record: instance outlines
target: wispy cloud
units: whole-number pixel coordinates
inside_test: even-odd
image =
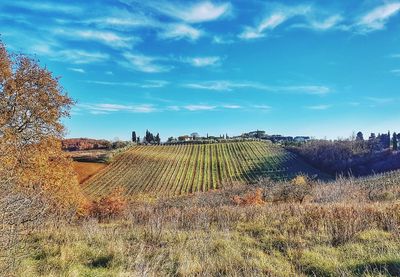
[[[194,3],[190,3],[186,2],[178,3],[170,1],[160,1],[154,2],[149,0],[145,5],[149,6],[155,10],[160,13],[179,20],[190,23],[197,23],[217,20],[225,16],[229,15],[232,7],[230,3],[221,3],[215,4],[209,1],[205,1]]]
[[[75,108],[74,107],[74,112],[78,113],[82,115],[85,111],[91,114],[98,114],[123,113],[142,113],[165,112],[206,112],[211,111],[236,110],[240,109],[253,110],[255,109],[267,111],[271,110],[271,106],[265,105],[254,105],[244,106],[229,104],[212,104],[206,103],[196,104],[192,104],[170,105],[162,107],[151,104],[143,104],[131,105],[112,103],[86,103],[82,104],[77,104]]]
[[[184,63],[185,62],[188,63],[195,67],[202,67],[215,66],[219,66],[221,63],[221,58],[217,56],[212,56],[208,57],[198,57],[186,58],[182,59]]]
[[[209,82],[189,83],[182,85],[187,88],[220,91],[232,91],[236,89],[243,89],[248,88],[253,89],[273,92],[296,93],[302,93],[314,95],[323,95],[327,94],[331,92],[330,88],[325,86],[309,85],[285,86],[271,86],[259,83],[253,82],[243,82],[221,81],[207,81]]]
[[[309,16],[306,20],[306,22],[298,23],[293,24],[291,27],[296,28],[301,28],[310,29],[316,31],[324,31],[340,29],[341,30],[348,30],[349,28],[348,26],[341,24],[340,23],[344,21],[344,17],[339,14],[335,14],[322,19],[316,19],[312,17],[314,16]]]
[[[145,83],[141,84],[141,87],[144,88],[161,88],[166,86],[170,83],[168,81],[160,80],[147,80]]]
[[[59,12],[63,13],[74,14],[82,12],[84,10],[80,7],[75,5],[70,5],[58,3],[55,5],[54,3],[46,2],[35,2],[34,4],[30,1],[13,1],[5,4],[6,6],[10,6],[17,7],[34,11],[49,12]]]
[[[222,106],[223,108],[230,109],[240,109],[243,107],[239,105],[226,104]]]
[[[159,37],[161,38],[168,39],[174,39],[178,40],[181,39],[185,39],[193,41],[197,40],[199,37],[203,35],[203,31],[199,29],[193,27],[187,24],[182,23],[179,23],[175,24],[166,24],[163,28],[159,33]]]
[[[123,55],[126,60],[120,63],[124,66],[134,70],[148,73],[152,73],[165,72],[170,71],[173,67],[168,65],[164,65],[157,62],[164,60],[162,59],[157,57],[147,56],[140,54],[134,54],[126,52]]]
[[[103,81],[91,80],[87,80],[84,82],[91,84],[101,85],[110,86],[123,86],[134,87],[138,87],[139,85],[138,83],[132,82],[117,82]]]
[[[326,30],[331,29],[336,26],[337,26],[337,24],[343,20],[343,17],[340,15],[333,15],[329,17],[322,21],[311,21],[309,26],[313,29],[316,30]]]
[[[160,22],[149,15],[139,11],[133,12],[128,11],[124,9],[111,9],[107,15],[103,16],[96,16],[92,18],[87,18],[82,22],[90,25],[95,25],[104,28],[104,27],[122,30],[138,28],[160,28],[162,24]]]
[[[68,50],[64,50],[53,52],[53,57],[55,60],[62,61],[69,61],[76,64],[83,64],[97,62],[105,61],[105,60],[109,59],[109,55],[105,53],[97,52],[89,52],[85,50],[75,49],[70,49]]]
[[[390,71],[391,73],[397,76],[400,76],[400,69],[394,69]]]
[[[85,73],[87,72],[83,69],[81,68],[68,68],[68,70],[75,72],[84,74]]]
[[[361,29],[362,32],[368,32],[377,30],[384,29],[386,24],[390,18],[397,14],[400,10],[400,2],[394,2],[392,3],[387,3],[383,5],[379,6],[360,17],[356,24],[357,27]]]
[[[231,44],[235,42],[235,40],[230,36],[215,35],[214,37],[213,35],[213,39],[212,42],[216,44]]]
[[[33,53],[46,56],[51,60],[63,62],[68,62],[76,64],[86,64],[106,61],[109,59],[109,55],[105,53],[94,51],[89,52],[85,50],[79,49],[61,49],[61,47],[54,47],[44,44],[40,43],[31,46],[30,48]]]
[[[147,80],[143,82],[140,83],[136,82],[115,82],[105,81],[91,80],[87,80],[84,82],[91,84],[101,85],[110,86],[123,86],[130,87],[149,88],[161,88],[166,86],[169,82],[162,80]]]
[[[132,48],[135,42],[137,42],[139,39],[135,37],[123,35],[123,36],[115,32],[90,29],[67,29],[57,28],[53,30],[54,34],[62,36],[69,39],[75,40],[79,39],[80,40],[86,40],[95,41],[104,44],[113,48]]]
[[[245,26],[243,30],[238,36],[240,39],[249,40],[265,37],[272,31],[290,20],[289,28],[304,28],[316,31],[338,30],[347,31],[364,34],[373,31],[384,29],[389,20],[400,12],[400,2],[388,2],[357,16],[349,14],[342,14],[346,11],[328,13],[327,11],[313,5],[303,5],[293,6],[274,4],[259,22],[253,26]]]
[[[286,15],[282,13],[275,13],[266,18],[260,23],[257,26],[253,27],[245,27],[244,31],[238,36],[242,39],[253,39],[258,38],[266,36],[265,35],[264,31],[269,30],[267,29],[272,30],[274,29],[281,24],[287,19]]]
[[[187,105],[183,107],[186,108],[184,109],[191,111],[207,111],[214,110],[218,107],[217,106],[207,105]]]
[[[277,7],[271,12],[264,16],[264,17],[259,23],[254,26],[246,26],[241,34],[239,34],[239,38],[247,40],[252,39],[260,38],[266,36],[266,31],[273,30],[286,21],[295,16],[304,15],[310,11],[310,6],[296,6],[292,7],[286,6]]]
[[[252,108],[259,109],[265,111],[269,111],[273,108],[271,106],[267,105],[253,105]]]
[[[81,110],[85,110],[93,114],[105,114],[117,112],[141,113],[148,113],[155,112],[158,110],[151,104],[129,105],[114,104],[108,103],[101,103],[97,104],[78,104],[77,107]]]
[[[328,105],[322,104],[320,105],[306,106],[307,109],[314,110],[326,110],[330,108],[331,106],[332,105]]]
[[[371,102],[376,105],[382,105],[389,104],[395,101],[395,99],[394,98],[378,97],[365,97],[365,99],[370,101]]]

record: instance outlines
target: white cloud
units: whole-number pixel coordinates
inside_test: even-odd
[[[138,38],[133,37],[123,36],[115,32],[107,31],[103,31],[87,29],[65,29],[57,28],[53,30],[54,34],[63,36],[64,38],[68,38],[74,40],[79,39],[83,40],[87,40],[99,42],[113,48],[132,48],[133,44],[138,41]]]
[[[251,39],[260,38],[265,36],[264,31],[269,29],[272,30],[285,21],[288,18],[283,14],[278,13],[272,15],[267,18],[264,19],[260,24],[255,27],[245,27],[245,29],[239,36],[239,38],[244,39]]]
[[[325,31],[333,29],[337,29],[346,30],[349,28],[344,25],[340,25],[338,24],[344,20],[344,19],[341,15],[337,14],[328,17],[323,20],[318,20],[312,19],[307,22],[308,23],[300,24],[296,24],[292,26],[295,27],[311,29],[317,31]]]
[[[168,81],[160,80],[147,80],[146,83],[141,84],[141,87],[144,88],[160,88],[164,87],[170,83]]]
[[[272,107],[268,105],[254,105],[251,107],[258,109],[266,111],[268,111],[272,109]]]
[[[343,17],[340,15],[333,15],[323,20],[325,21],[317,22],[315,21],[311,23],[311,25],[313,28],[314,29],[321,30],[325,30],[330,29],[337,25],[337,24],[343,20]]]
[[[134,87],[138,87],[139,85],[138,83],[132,82],[115,82],[103,81],[91,80],[87,80],[86,83],[99,85],[114,86],[123,86]]]
[[[224,81],[210,81],[212,82],[193,83],[189,83],[182,85],[187,88],[198,89],[208,90],[223,91],[230,91],[232,90],[232,86],[230,82]]]
[[[61,50],[61,46],[54,46],[47,44],[38,43],[30,46],[30,50],[32,53],[47,56],[49,59],[62,62],[70,62],[76,64],[85,64],[98,62],[102,62],[109,59],[109,55],[105,53],[97,52],[89,52],[85,50],[79,49],[75,49]]]
[[[225,16],[229,15],[232,7],[230,3],[221,3],[215,4],[209,1],[205,1],[189,4],[191,3],[183,2],[180,4],[175,3],[171,3],[171,1],[155,2],[149,1],[149,3],[144,4],[151,7],[161,13],[173,18],[181,20],[185,22],[192,23],[197,23],[217,20]]]
[[[191,111],[208,111],[213,110],[217,108],[217,106],[207,105],[187,105],[183,107],[186,108],[184,109]]]
[[[80,68],[68,68],[68,70],[84,74],[85,73],[86,73],[84,69]]]
[[[305,93],[315,95],[323,95],[327,94],[331,92],[331,90],[330,88],[325,86],[309,85],[305,85],[303,86],[288,86],[276,87],[276,90],[279,91],[279,90],[286,91],[302,93]]]
[[[181,23],[177,23],[179,24],[166,24],[162,31],[159,34],[160,37],[166,39],[187,39],[193,41],[197,40],[203,33],[203,31],[195,28],[189,25]]]
[[[86,83],[101,85],[112,86],[123,86],[130,87],[149,88],[158,88],[165,87],[169,82],[161,80],[148,80],[144,82],[139,83],[135,82],[117,82],[103,81],[91,80],[87,80]]]
[[[126,62],[122,62],[121,64],[131,69],[143,72],[150,73],[166,72],[171,70],[173,66],[160,65],[162,64],[155,63],[161,59],[157,57],[146,56],[139,54],[135,54],[127,53],[127,52],[123,54],[124,58],[125,56]]]
[[[190,64],[195,67],[199,67],[216,66],[220,65],[221,58],[217,56],[211,56],[209,57],[196,57],[183,59],[183,61]]]
[[[251,82],[238,82],[226,81],[214,81],[195,83],[189,83],[182,85],[185,87],[194,89],[198,89],[220,91],[232,91],[235,89],[242,89],[247,88],[266,91],[274,92],[293,93],[300,93],[314,95],[323,95],[327,94],[331,92],[331,88],[324,86],[311,85],[291,86],[271,86],[259,83]]]
[[[359,102],[349,102],[348,105],[355,107],[357,107],[361,105],[361,103]]]
[[[109,59],[109,54],[95,50],[89,50],[73,48],[73,45],[66,46],[64,42],[50,30],[43,28],[44,29],[39,28],[34,31],[28,31],[22,28],[23,29],[13,29],[11,36],[6,38],[11,40],[10,44],[14,49],[16,51],[21,51],[25,53],[37,55],[40,57],[46,57],[50,60],[66,63],[81,64],[86,64],[90,63],[103,62]]]
[[[227,105],[223,105],[222,107],[228,109],[241,109],[242,107],[238,105],[237,105],[225,104]]]
[[[212,42],[216,44],[231,44],[235,42],[232,38],[227,36],[215,35],[213,38]]]
[[[356,24],[361,30],[363,32],[368,32],[376,30],[384,29],[386,24],[391,17],[397,14],[400,10],[400,2],[394,2],[392,3],[388,3],[377,7],[371,11],[367,13],[360,18]]]
[[[117,112],[143,113],[147,113],[156,112],[157,110],[154,106],[150,104],[130,105],[126,105],[107,103],[101,103],[97,104],[79,104],[77,105],[80,110],[86,110],[91,113],[94,114],[105,114]]]
[[[372,102],[377,105],[382,105],[389,104],[395,101],[393,98],[377,97],[367,97],[364,99],[366,99]]]
[[[305,108],[312,110],[326,110],[330,108],[332,106],[330,105],[325,105],[323,104],[321,105],[308,106]]]
[[[268,105],[254,105],[244,106],[229,104],[221,104],[217,105],[206,103],[196,104],[174,105],[170,105],[163,107],[157,107],[151,104],[128,105],[124,104],[108,103],[87,103],[85,104],[77,104],[74,108],[74,112],[81,114],[85,111],[92,114],[99,114],[122,113],[141,113],[164,112],[178,112],[182,111],[197,112],[217,111],[228,110],[234,110],[243,109],[252,110],[256,109],[265,111],[269,111],[273,108]]]
[[[49,54],[51,55],[54,60],[61,61],[66,61],[71,62],[77,64],[84,64],[97,62],[101,62],[106,60],[109,59],[109,55],[104,53],[98,52],[89,52],[84,50],[74,49],[68,49],[70,50],[65,50],[55,51]]]
[[[15,7],[18,7],[34,11],[55,12],[59,12],[69,14],[74,14],[82,12],[84,10],[80,7],[75,5],[67,5],[59,3],[55,4],[56,3],[42,2],[35,2],[34,4],[30,1],[13,1],[6,4],[7,5]]]
[[[395,75],[398,76],[400,76],[400,69],[393,69],[395,70],[391,70],[390,72]]]
[[[150,16],[140,12],[131,13],[126,10],[114,9],[109,12],[106,16],[103,16],[85,19],[83,22],[87,24],[95,24],[101,27],[111,27],[115,29],[123,29],[130,28],[128,29],[137,28],[142,28],[146,27],[150,28],[154,27],[159,28],[161,24],[160,22]]]
[[[254,39],[263,37],[267,34],[265,32],[269,30],[273,30],[286,21],[295,16],[307,14],[310,10],[310,6],[297,6],[293,7],[285,6],[280,6],[277,8],[275,8],[273,12],[268,14],[255,26],[246,26],[241,34],[239,34],[239,38],[246,40]]]

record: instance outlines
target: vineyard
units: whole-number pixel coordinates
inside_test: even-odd
[[[236,184],[244,184],[253,182],[263,176],[278,180],[290,178],[301,173],[312,175],[321,173],[301,160],[294,154],[289,152],[282,148],[271,143],[249,141],[244,142],[205,144],[158,146],[135,146],[116,157],[112,163],[86,182],[84,184],[85,191],[91,195],[97,196],[102,195],[117,187],[122,187],[128,195],[139,193],[149,193],[163,195],[178,195],[219,188]]]

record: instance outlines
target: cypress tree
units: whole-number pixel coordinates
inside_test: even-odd
[[[397,135],[394,131],[392,140],[393,146],[393,150],[396,151],[398,150],[398,144]]]

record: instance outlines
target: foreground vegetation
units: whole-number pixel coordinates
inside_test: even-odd
[[[18,275],[29,276],[126,276],[166,276],[261,276],[398,276],[400,272],[400,190],[398,184],[400,172],[378,176],[358,182],[351,179],[340,179],[333,183],[315,183],[301,175],[290,182],[276,182],[266,179],[260,181],[254,186],[240,186],[224,190],[158,200],[142,196],[132,199],[123,216],[114,219],[110,217],[88,218],[71,225],[56,224],[35,233],[27,239],[29,256],[24,259],[18,270]],[[371,200],[371,191],[378,187],[380,196]],[[383,188],[380,182],[387,182]]]
[[[321,173],[297,158],[297,156],[271,143],[249,141],[245,142],[159,146],[135,146],[120,155],[106,168],[85,183],[84,188],[89,195],[104,195],[118,187],[123,187],[128,195],[139,193],[147,193],[169,195],[176,195],[221,188],[239,184],[255,182],[260,176],[266,176],[277,180],[291,178],[300,173],[322,175]]]

